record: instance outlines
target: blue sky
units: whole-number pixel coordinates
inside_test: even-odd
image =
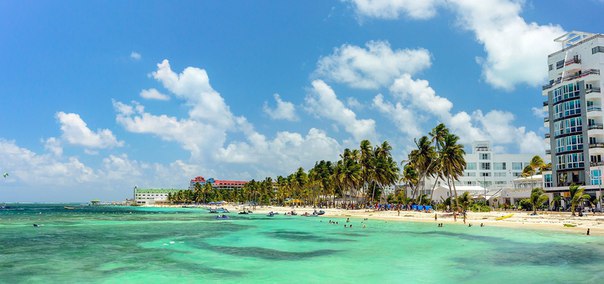
[[[10,174],[0,182],[0,201],[51,201],[124,200],[134,186],[186,188],[189,179],[198,175],[227,179],[261,179],[267,176],[287,175],[301,165],[307,169],[320,159],[334,160],[345,147],[357,147],[359,140],[390,141],[397,159],[402,160],[414,144],[412,139],[428,132],[437,122],[444,122],[468,144],[477,139],[492,140],[498,151],[544,154],[541,85],[545,83],[547,54],[560,48],[552,39],[569,31],[604,32],[604,2],[594,0],[518,1],[497,0],[473,1],[350,0],[343,1],[144,1],[0,1],[0,171]]]

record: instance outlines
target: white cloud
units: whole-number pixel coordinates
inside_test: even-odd
[[[41,155],[24,148],[20,147],[13,141],[8,141],[0,138],[0,159],[3,164],[3,169],[10,174],[11,178],[28,185],[43,186],[49,185],[58,186],[79,183],[89,182],[97,178],[92,169],[86,166],[76,158],[72,157],[62,160],[58,160],[54,155]]]
[[[534,116],[539,117],[537,118],[542,118],[547,117],[548,111],[543,108],[533,107],[532,106],[531,110]]]
[[[312,82],[312,89],[306,97],[305,99],[308,111],[314,115],[332,120],[342,126],[348,133],[352,134],[355,140],[359,141],[364,139],[368,139],[372,140],[375,136],[375,121],[371,119],[357,119],[355,113],[344,105],[337,97],[333,89],[324,82],[320,80],[316,80]]]
[[[428,19],[433,17],[436,13],[436,7],[442,1],[438,0],[361,0],[347,0],[354,3],[357,13],[361,16],[372,17],[386,19],[395,19],[402,15],[416,19]]]
[[[266,102],[263,107],[263,111],[271,118],[275,120],[280,120],[278,119],[293,121],[297,121],[298,119],[296,113],[294,104],[290,102],[283,101],[278,94],[274,94],[274,98],[277,104],[276,109],[271,109]]]
[[[358,110],[363,109],[363,105],[355,98],[353,97],[349,97],[346,99],[346,103],[348,107],[354,109]]]
[[[153,77],[162,83],[164,87],[179,97],[185,100],[187,105],[191,107],[189,114],[191,118],[206,121],[225,129],[233,126],[234,118],[222,96],[211,87],[207,73],[205,70],[193,67],[186,67],[182,73],[178,74],[172,71],[168,60],[163,60],[161,64],[157,64],[158,70],[152,73]]]
[[[132,51],[130,55],[130,58],[135,61],[139,61],[142,57],[143,56],[139,53],[134,51]]]
[[[412,110],[404,108],[401,103],[396,103],[396,105],[392,105],[391,103],[385,102],[383,96],[379,93],[373,100],[373,107],[390,119],[394,123],[401,133],[403,133],[413,138],[421,135],[421,132],[419,128],[419,124],[417,120],[417,115]]]
[[[459,27],[473,32],[477,41],[483,45],[486,54],[486,58],[477,57],[477,61],[482,67],[484,79],[488,83],[496,88],[507,90],[513,90],[516,85],[525,84],[532,86],[536,86],[545,80],[547,73],[546,65],[547,55],[556,51],[560,48],[553,40],[565,33],[564,29],[558,25],[543,25],[533,22],[528,22],[520,15],[524,1],[504,0],[451,0],[447,1],[437,0],[421,1],[389,0],[354,0],[354,6],[358,14],[368,17],[387,19],[396,19],[400,17],[405,17],[415,19],[426,19],[434,16],[436,7],[445,7],[455,13],[458,19]]]
[[[311,128],[308,133],[304,136],[298,133],[288,132],[278,132],[273,140],[268,140],[263,136],[258,134],[256,139],[246,142],[237,142],[231,143],[218,152],[217,159],[224,160],[236,163],[244,163],[250,166],[254,165],[263,171],[268,175],[274,175],[274,173],[288,173],[301,166],[308,168],[312,166],[317,160],[335,160],[342,149],[341,145],[334,139],[330,137],[324,132],[315,128]]]
[[[366,44],[366,48],[347,44],[335,49],[332,55],[320,58],[315,71],[315,75],[336,82],[346,84],[354,88],[367,89],[376,89],[381,87],[390,85],[394,79],[406,73],[413,74],[421,71],[431,66],[430,53],[424,49],[414,49],[392,50],[389,43],[385,41],[371,41]]]
[[[170,99],[168,95],[163,94],[156,89],[155,88],[151,88],[149,89],[145,89],[140,92],[140,96],[143,98],[153,100],[159,100],[166,101]]]
[[[477,41],[483,45],[488,57],[480,61],[486,81],[495,87],[510,90],[516,85],[523,83],[534,87],[543,82],[547,75],[547,55],[561,49],[553,40],[566,32],[559,25],[540,25],[534,22],[528,23],[520,16],[523,1],[491,0],[476,1],[468,0],[451,0],[452,6],[457,13],[462,28],[473,31]]]
[[[52,153],[56,156],[61,156],[63,152],[63,149],[60,140],[54,137],[50,137],[44,141],[44,146],[46,150]]]
[[[114,102],[114,107],[117,113],[116,121],[127,130],[134,133],[149,134],[155,135],[166,141],[174,141],[179,143],[186,150],[190,151],[193,157],[200,157],[204,150],[218,149],[225,140],[226,134],[224,130],[202,122],[191,119],[181,119],[165,115],[155,115],[145,112],[144,108],[136,103],[132,106],[119,102]]]
[[[426,80],[413,80],[409,74],[403,74],[400,78],[396,79],[394,83],[390,88],[390,92],[401,99],[401,100],[410,102],[413,106],[438,116],[440,118],[444,117],[449,113],[453,106],[453,104],[447,99],[436,95],[436,92],[429,86],[429,82]]]
[[[123,141],[118,141],[111,131],[108,129],[99,129],[95,132],[89,129],[87,125],[78,114],[60,112],[56,114],[56,116],[60,123],[62,132],[62,138],[71,144],[76,145],[84,146],[84,147],[101,149],[106,148],[118,147],[123,145]]]

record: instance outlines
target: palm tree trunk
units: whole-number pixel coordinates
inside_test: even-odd
[[[434,187],[432,187],[430,199],[433,200],[433,196],[435,189],[436,186],[438,182],[439,177],[437,175],[433,186]]]
[[[452,181],[454,193],[455,195],[456,209],[459,209],[458,199],[457,199],[458,197],[456,189],[454,182],[455,181]]]

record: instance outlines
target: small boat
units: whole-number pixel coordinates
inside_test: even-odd
[[[272,212],[270,212],[266,215],[269,217],[274,217],[275,213],[271,211]]]
[[[73,210],[77,208],[69,206],[68,206],[64,206],[64,209],[69,210]]]
[[[242,211],[237,214],[249,214],[248,211]]]
[[[321,210],[320,209],[317,213],[317,215],[324,215],[325,213],[325,211]]]
[[[210,208],[209,213],[220,213],[215,209],[211,209]]]
[[[215,217],[215,219],[220,220],[228,220],[229,218],[228,216],[223,214],[224,215],[219,215]]]

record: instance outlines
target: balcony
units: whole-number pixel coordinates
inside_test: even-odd
[[[551,150],[546,150],[545,153],[547,155],[551,155]]]
[[[604,143],[590,143],[589,146],[590,149],[595,148],[604,148]]]
[[[601,91],[601,89],[596,87],[591,87],[593,88],[586,89],[585,93],[587,94],[592,93],[600,93]]]
[[[548,106],[548,101],[544,101],[543,104],[544,108],[546,106]]]
[[[563,81],[568,81],[584,77],[592,74],[597,75],[601,74],[599,69],[587,69],[589,70],[580,71],[574,74],[564,77]]]
[[[598,162],[590,162],[590,165],[591,167],[602,166],[604,165],[604,161],[600,161]]]
[[[549,117],[545,117],[544,119],[544,123],[548,123],[549,121]]]
[[[588,126],[588,130],[603,129],[604,129],[604,125],[600,124],[593,124]]]
[[[545,136],[546,140],[547,139],[551,137],[551,134],[550,133],[546,133]]]
[[[579,64],[581,63],[581,59],[577,58],[578,57],[573,57],[573,58],[566,61],[564,65],[564,66],[568,66],[572,64]]]

